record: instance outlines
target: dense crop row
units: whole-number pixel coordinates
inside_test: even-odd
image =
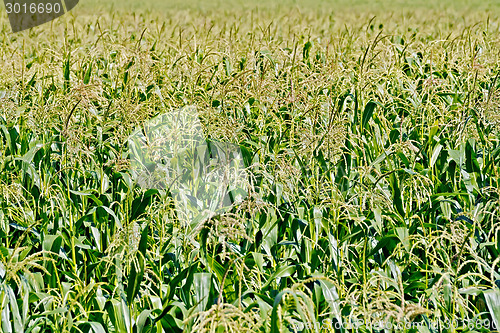
[[[327,321],[345,327],[361,320],[391,323],[420,322],[430,332],[438,332],[430,323],[449,320],[478,322],[476,331],[490,332],[488,324],[500,319],[500,71],[500,20],[482,12],[457,13],[417,10],[405,13],[356,14],[291,10],[286,12],[180,11],[160,20],[150,13],[71,17],[18,34],[11,34],[3,21],[0,54],[0,311],[2,332],[178,332],[182,330],[202,332],[285,331],[290,330],[335,331],[327,326],[306,326]],[[177,216],[168,190],[141,189],[129,174],[127,136],[151,117],[189,105],[197,106],[205,132],[210,138],[240,145],[248,170],[248,198],[229,212],[192,226]]]

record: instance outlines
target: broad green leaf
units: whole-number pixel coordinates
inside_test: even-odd
[[[484,292],[484,295],[489,312],[495,323],[496,327],[500,327],[500,290],[496,289],[492,289]]]
[[[409,235],[409,231],[407,227],[398,227],[396,228],[395,229],[396,233],[399,239],[404,246],[405,247],[406,251],[410,251]]]
[[[212,273],[195,273],[194,276],[193,285],[194,299],[197,304],[198,311],[205,311],[206,308],[209,301],[209,295],[212,284]]]
[[[362,117],[362,129],[365,129],[368,123],[368,122],[372,117],[374,111],[377,104],[375,102],[371,101],[365,106]]]
[[[93,332],[96,333],[106,333],[106,331],[102,325],[100,324],[102,323],[94,322],[88,322],[88,323],[92,329]]]
[[[319,279],[318,282],[320,284],[325,300],[329,304],[331,313],[332,313],[340,324],[342,324],[342,318],[341,311],[339,303],[339,298],[334,284],[327,280]]]
[[[263,286],[262,289],[264,289],[270,284],[273,282],[277,282],[274,280],[279,279],[285,277],[291,276],[296,270],[296,266],[289,265],[287,266],[283,266],[278,268],[276,272],[271,276]]]
[[[137,330],[136,333],[142,333],[144,329],[147,319],[151,319],[150,318],[152,311],[153,310],[143,310],[139,315],[137,318],[136,323]]]
[[[169,314],[165,314],[160,321],[162,326],[164,330],[164,332],[168,332],[179,333],[183,331],[178,327],[178,326],[174,318]]]
[[[140,289],[140,285],[142,281],[144,274],[144,268],[145,270],[144,263],[145,259],[141,252],[137,252],[137,260],[131,263],[131,269],[129,275],[127,289],[127,304],[131,304],[138,293]]]
[[[430,168],[433,168],[436,161],[443,147],[441,144],[437,144],[434,148],[432,154],[430,162]]]

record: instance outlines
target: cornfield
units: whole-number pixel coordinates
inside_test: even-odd
[[[52,22],[13,34],[3,13],[0,23],[0,311],[1,332],[137,332],[491,332],[500,327],[500,4],[491,2],[399,2],[293,1],[205,3],[194,1],[101,3],[91,0]],[[187,213],[180,214],[174,188],[141,186],[131,170],[130,135],[162,116],[188,109],[197,109],[200,127],[208,142],[224,142],[236,147],[244,164],[244,196],[218,214],[195,211],[196,198],[184,197]],[[196,175],[196,167],[185,166],[183,172]]]

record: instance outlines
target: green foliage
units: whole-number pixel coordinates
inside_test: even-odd
[[[498,17],[480,10],[459,11],[416,8],[406,12],[380,10],[375,18],[368,10],[355,13],[348,7],[334,11],[321,9],[274,8],[263,11],[242,9],[175,11],[167,18],[145,11],[70,17],[14,35],[4,34],[0,54],[4,62],[0,70],[0,318],[1,332],[295,332],[336,332],[335,324],[346,327],[359,321],[422,322],[421,331],[435,332],[430,323],[458,319],[499,321],[500,253],[500,101]],[[240,145],[248,174],[248,198],[224,214],[187,225],[175,209],[170,190],[142,190],[130,175],[126,138],[149,119],[194,104],[201,112],[201,121],[210,140]],[[360,331],[377,331],[367,324]],[[490,326],[473,330],[489,333]],[[465,325],[456,331],[474,331]]]

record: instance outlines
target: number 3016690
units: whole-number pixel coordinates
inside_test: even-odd
[[[5,3],[7,14],[15,13],[13,14],[30,14],[28,13],[34,14],[38,13],[40,14],[47,13],[45,14],[56,13],[61,13],[63,10],[59,3],[32,3],[28,4],[24,3],[22,4],[15,2],[11,3]]]

